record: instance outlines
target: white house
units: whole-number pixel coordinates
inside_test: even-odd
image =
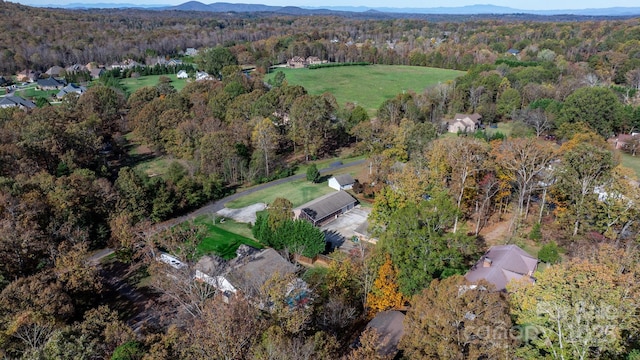
[[[195,77],[196,81],[210,80],[214,78],[211,76],[206,72],[202,71],[201,71],[197,71]]]
[[[185,70],[181,70],[176,74],[178,75],[176,75],[178,79],[184,79],[188,78],[188,74]]]
[[[348,174],[343,175],[338,175],[331,177],[328,181],[328,186],[336,190],[351,190],[355,181],[352,176]]]

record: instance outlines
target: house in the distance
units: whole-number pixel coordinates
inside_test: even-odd
[[[188,74],[185,70],[181,70],[177,73],[176,77],[179,79],[186,79],[188,78]]]
[[[303,68],[309,66],[309,65],[320,64],[325,63],[321,59],[315,56],[310,56],[305,59],[305,58],[299,56],[295,56],[293,57],[287,61],[287,66],[290,68]]]
[[[104,68],[92,68],[88,71],[90,71],[91,78],[95,80],[95,79],[99,79],[101,75],[105,72]]]
[[[66,73],[74,73],[87,70],[86,66],[79,64],[74,64],[69,66],[65,69]]]
[[[26,70],[19,72],[16,74],[16,78],[17,82],[34,82],[39,78],[40,74],[40,72],[31,70]]]
[[[183,64],[183,61],[179,59],[172,58],[165,64],[170,67],[175,67]]]
[[[294,209],[294,216],[299,219],[304,219],[311,222],[314,226],[321,226],[330,222],[339,216],[354,208],[357,204],[357,200],[355,199],[345,191],[338,191],[323,196],[309,202],[299,207]]]
[[[187,48],[184,54],[187,56],[196,56],[198,54],[198,50],[195,48]]]
[[[520,51],[516,49],[512,48],[510,48],[506,53],[513,56],[517,57],[520,53]]]
[[[482,116],[479,114],[475,113],[470,115],[466,114],[456,114],[453,119],[445,120],[447,127],[448,132],[453,133],[461,133],[474,132],[481,127],[481,122]]]
[[[336,190],[348,190],[352,189],[353,185],[354,185],[355,181],[351,175],[347,174],[338,175],[331,177],[328,181],[328,186]]]
[[[4,108],[17,107],[24,109],[31,109],[36,108],[36,104],[31,101],[15,95],[10,96],[0,97],[0,108]]]
[[[59,99],[63,98],[66,94],[71,93],[78,93],[76,94],[81,95],[88,90],[87,89],[86,87],[70,83],[59,91],[56,96]]]
[[[210,80],[214,80],[215,78],[207,73],[208,72],[201,71],[197,71],[195,75],[195,80],[198,81]]]
[[[306,63],[307,67],[309,65],[322,64],[322,60],[319,58],[315,56],[310,56],[306,59]]]
[[[501,291],[506,291],[506,285],[511,281],[523,279],[533,282],[533,275],[537,268],[538,259],[530,255],[526,252],[516,245],[510,245],[492,246],[467,273],[465,277],[470,283],[475,283],[483,279],[495,286],[496,290]]]
[[[59,80],[53,77],[48,77],[50,78],[42,79],[38,79],[37,82],[37,87],[41,90],[58,90],[63,88],[66,84],[67,83],[63,80]]]
[[[295,56],[293,57],[287,61],[287,66],[290,68],[304,68],[307,64],[305,59],[299,56]]]
[[[45,73],[51,77],[57,77],[61,76],[65,69],[59,66],[53,66],[49,68]]]
[[[607,140],[615,149],[624,149],[629,147],[629,145],[635,145],[634,142],[638,144],[640,137],[640,133],[634,133],[630,134],[620,134],[616,137],[612,137]]]

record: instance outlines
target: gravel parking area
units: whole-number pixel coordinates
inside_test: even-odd
[[[254,224],[256,220],[256,212],[264,210],[266,208],[266,204],[262,203],[257,203],[243,208],[237,209],[233,209],[225,208],[216,212],[216,214],[232,219],[238,222],[249,223]]]

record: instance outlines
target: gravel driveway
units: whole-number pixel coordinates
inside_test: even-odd
[[[230,218],[238,222],[255,224],[256,218],[256,212],[266,209],[266,203],[257,203],[243,208],[238,209],[234,209],[224,208],[216,212],[217,215],[223,216],[227,218]]]

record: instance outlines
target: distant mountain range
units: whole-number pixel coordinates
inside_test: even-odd
[[[620,7],[581,9],[537,10],[525,10],[493,5],[473,5],[457,7],[412,8],[373,7],[332,6],[324,7],[288,6],[284,7],[259,4],[240,4],[221,2],[206,4],[196,1],[190,1],[176,6],[103,3],[74,3],[66,5],[46,5],[50,7],[59,7],[71,9],[84,8],[142,8],[160,10],[200,11],[217,12],[269,12],[300,15],[310,15],[333,14],[337,12],[352,13],[374,12],[404,14],[433,14],[444,15],[505,14],[525,14],[551,16],[556,15],[601,16],[640,16],[640,7]]]

